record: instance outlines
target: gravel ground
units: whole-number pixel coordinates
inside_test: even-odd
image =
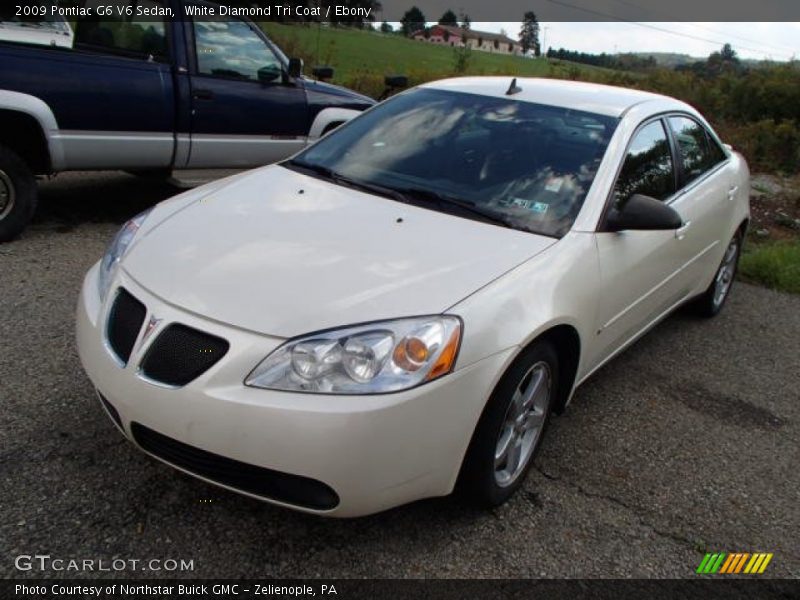
[[[120,223],[155,201],[175,193],[174,188],[120,174],[62,176],[42,185],[42,204],[36,221],[20,240],[0,246],[0,474],[5,492],[0,505],[0,576],[21,576],[14,566],[15,555],[40,553],[65,558],[193,559],[194,577],[692,577],[704,551],[775,552],[766,575],[800,578],[800,474],[798,457],[800,422],[800,298],[738,283],[725,312],[709,322],[679,312],[583,385],[566,414],[555,420],[525,487],[509,504],[490,512],[475,511],[450,498],[428,500],[359,520],[326,520],[281,509],[214,488],[153,461],[124,441],[101,410],[78,363],[73,340],[73,312],[80,281]],[[159,576],[152,572],[126,572],[124,576]]]

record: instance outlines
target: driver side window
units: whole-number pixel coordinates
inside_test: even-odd
[[[675,184],[674,167],[668,138],[662,122],[658,120],[643,127],[635,136],[630,145],[614,189],[614,207],[621,208],[633,194],[643,194],[663,201],[675,192]]]
[[[281,80],[281,64],[263,39],[246,23],[240,20],[205,19],[201,21],[194,21],[194,33],[198,70],[198,74],[249,81],[259,81],[265,82]]]

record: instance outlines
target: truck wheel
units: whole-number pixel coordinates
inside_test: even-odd
[[[5,242],[13,239],[27,226],[34,214],[37,203],[37,187],[35,177],[25,162],[15,153],[4,147],[0,146],[0,242]]]

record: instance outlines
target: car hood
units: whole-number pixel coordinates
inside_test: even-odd
[[[162,300],[202,316],[260,333],[288,337],[327,328],[383,319],[440,313],[489,282],[553,244],[556,240],[396,202],[310,177],[279,166],[270,166],[239,177],[201,197],[155,225],[151,224],[126,255],[122,265],[127,274]]]

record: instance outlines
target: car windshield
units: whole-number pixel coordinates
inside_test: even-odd
[[[420,88],[396,96],[326,137],[285,164],[339,183],[437,210],[547,236],[560,237],[569,231],[582,205],[618,120],[611,117],[553,106],[466,93]]]

